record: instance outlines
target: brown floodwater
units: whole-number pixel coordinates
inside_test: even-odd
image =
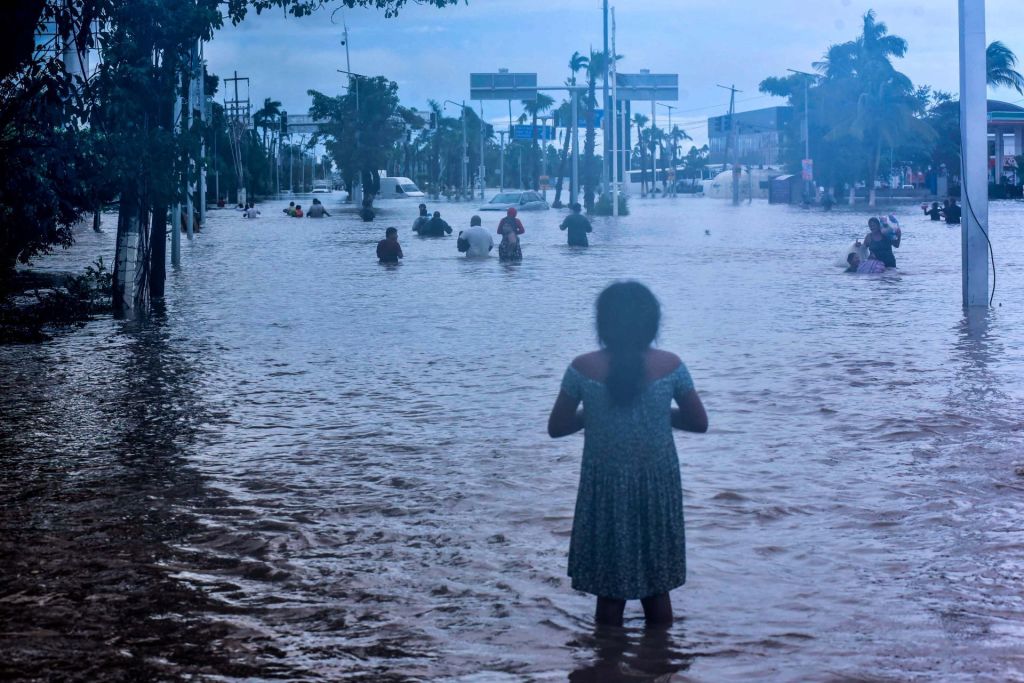
[[[1024,680],[1024,434],[1020,408],[1024,386],[1024,203],[1000,202],[990,209],[999,284],[993,310],[965,315],[960,305],[960,230],[926,220],[914,205],[898,209],[905,233],[897,271],[880,276],[845,276],[834,262],[864,229],[868,211],[823,213],[757,203],[736,207],[711,199],[634,200],[630,217],[597,220],[589,250],[566,248],[558,211],[524,214],[524,262],[513,266],[461,257],[452,238],[420,239],[410,234],[414,204],[383,203],[376,223],[362,223],[332,195],[325,220],[287,218],[269,201],[260,220],[244,220],[233,210],[211,211],[204,233],[183,245],[182,268],[170,274],[166,304],[144,320],[98,320],[39,345],[0,347],[0,678],[79,680],[650,681]],[[626,276],[647,282],[664,305],[660,344],[685,358],[711,417],[708,435],[678,435],[686,507],[689,579],[673,596],[678,621],[668,632],[645,632],[638,604],[630,605],[624,630],[594,631],[591,597],[573,592],[564,571],[583,439],[549,440],[545,420],[567,362],[595,345],[593,302],[606,283]],[[112,249],[112,235],[84,231],[73,250],[40,260],[43,270],[75,270]],[[399,227],[406,263],[380,267],[372,253],[387,224]],[[477,206],[441,203],[437,207],[458,230]]]

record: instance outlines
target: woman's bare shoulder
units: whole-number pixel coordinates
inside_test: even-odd
[[[647,362],[649,375],[656,378],[669,374],[677,369],[682,363],[681,359],[674,353],[658,349],[651,349],[648,355]]]
[[[571,366],[584,375],[593,379],[598,379],[607,373],[607,361],[604,351],[598,350],[580,355],[573,359]]]

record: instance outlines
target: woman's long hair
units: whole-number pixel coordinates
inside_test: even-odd
[[[646,286],[634,281],[624,281],[612,284],[599,295],[597,302],[597,329],[600,343],[611,355],[609,371],[605,384],[609,391],[613,402],[618,405],[628,405],[643,391],[645,376],[644,354],[656,338],[660,321],[660,306],[654,295]]]

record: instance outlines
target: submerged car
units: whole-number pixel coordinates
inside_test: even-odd
[[[548,210],[550,206],[537,191],[517,191],[501,192],[493,197],[488,203],[479,208],[483,211],[504,211],[511,207],[521,211]]]

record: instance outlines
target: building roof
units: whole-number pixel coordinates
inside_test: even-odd
[[[1015,104],[989,99],[987,102],[987,112],[1024,112],[1024,108]]]
[[[994,126],[1004,130],[1008,128],[1013,129],[1019,129],[1024,128],[1024,107],[1010,103],[994,100],[987,100],[987,119],[990,129]]]

